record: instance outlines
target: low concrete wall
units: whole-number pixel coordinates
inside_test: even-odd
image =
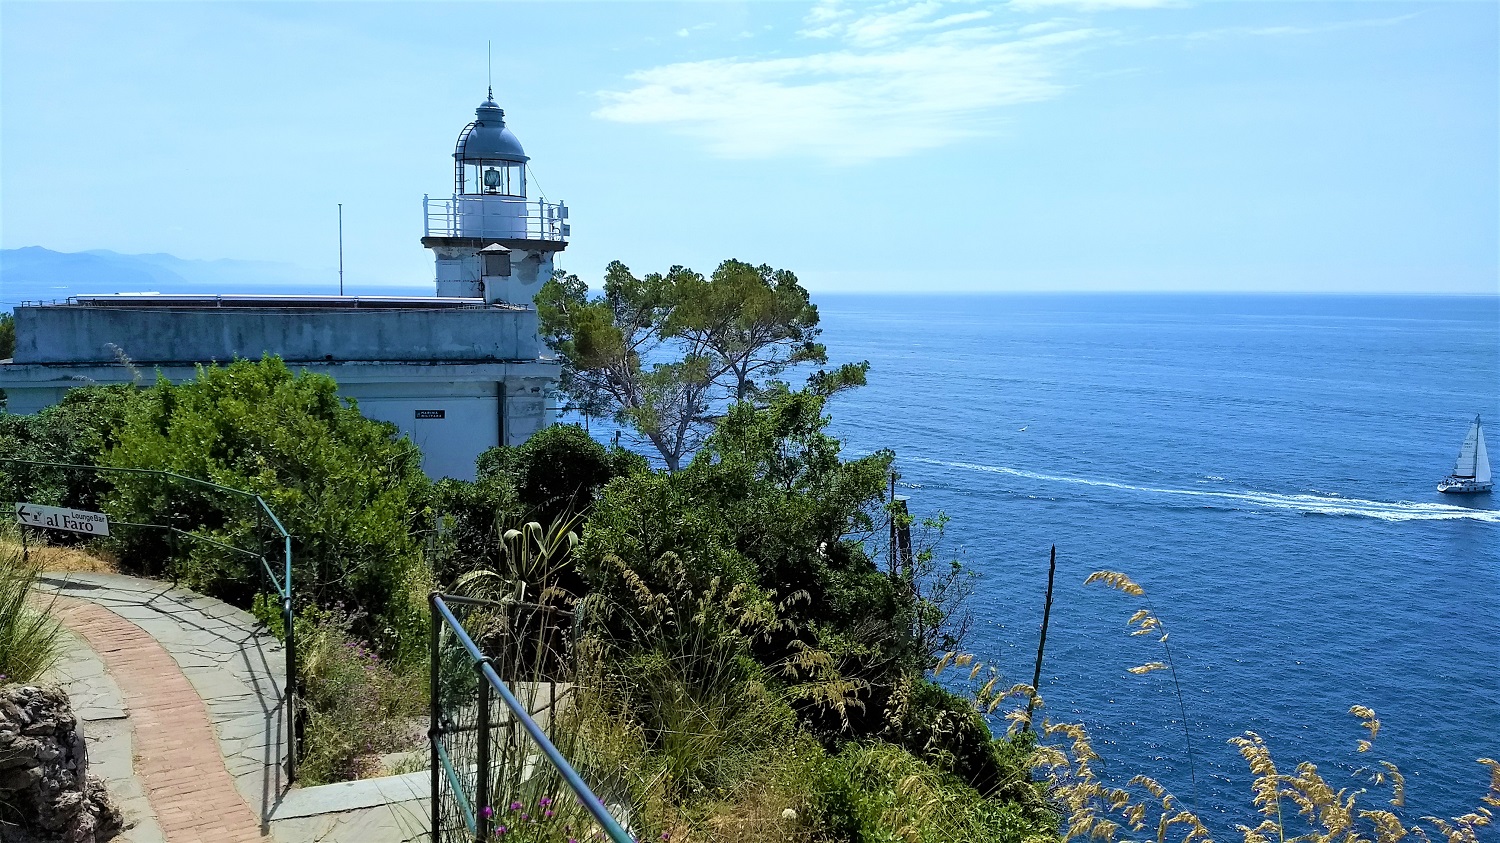
[[[257,359],[266,353],[278,354],[289,363],[335,361],[458,362],[536,360],[540,355],[536,312],[497,308],[451,309],[163,308],[60,306],[17,307],[15,363],[111,363],[121,354],[140,364],[228,361],[237,357]]]

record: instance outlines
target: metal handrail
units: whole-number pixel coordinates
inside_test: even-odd
[[[296,715],[298,706],[296,645],[295,640],[295,618],[292,602],[292,553],[291,536],[262,497],[257,494],[165,470],[76,464],[0,457],[0,462],[42,467],[165,477],[229,493],[254,502],[267,517],[282,539],[284,558],[283,575],[279,581],[266,556],[219,542],[205,536],[198,536],[167,525],[149,525],[120,522],[128,526],[140,526],[164,529],[187,538],[203,541],[221,548],[257,557],[281,601],[285,639],[286,660],[287,736],[288,743],[287,776],[289,781],[296,781],[297,756]]]
[[[567,206],[563,203],[552,203],[524,198],[482,195],[456,196],[446,199],[436,199],[424,194],[424,237],[476,237],[502,239],[518,239],[566,242],[570,234]],[[501,206],[515,212],[492,216],[481,214],[476,221],[474,213],[461,211],[461,202],[482,202],[484,207]]]
[[[449,601],[462,604],[486,604],[491,602],[432,592],[428,597],[433,614],[432,649],[437,652],[440,628],[438,618],[447,625],[469,656],[480,679],[480,727],[478,779],[483,790],[488,778],[487,738],[485,734],[488,726],[488,691],[494,689],[511,714],[546,757],[613,843],[635,843],[633,839],[613,816],[539,726],[494,669],[489,657],[485,656],[447,606]],[[439,701],[438,670],[434,664],[431,681],[431,732],[432,765],[431,770],[433,829],[435,836],[440,828],[440,769],[456,781],[457,773],[440,744],[438,715]],[[485,801],[482,794],[475,804],[482,805]],[[460,795],[463,789],[455,787]]]

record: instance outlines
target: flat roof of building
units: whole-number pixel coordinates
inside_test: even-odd
[[[422,296],[347,296],[303,295],[213,294],[118,293],[114,294],[69,296],[66,300],[23,302],[23,306],[150,308],[155,309],[258,308],[375,309],[406,309],[421,310],[495,307],[500,309],[522,310],[526,308],[504,303],[488,304],[481,298]]]

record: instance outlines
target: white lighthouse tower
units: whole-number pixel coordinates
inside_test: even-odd
[[[25,304],[15,309],[17,343],[13,360],[0,360],[0,387],[7,393],[9,413],[31,413],[61,401],[68,390],[81,383],[131,383],[139,375],[118,361],[120,353],[176,383],[195,378],[198,366],[274,353],[294,368],[330,375],[365,416],[390,422],[422,449],[424,469],[433,477],[474,478],[476,458],[489,447],[519,444],[554,421],[548,402],[562,369],[542,342],[533,298],[552,273],[554,254],[567,246],[566,207],[527,198],[527,157],[491,96],[460,134],[454,154],[454,191],[450,200],[425,199],[426,227],[422,241],[436,256],[437,296],[201,295],[114,294],[73,296],[64,302]]]
[[[515,134],[506,126],[504,111],[495,103],[492,92],[476,110],[476,118],[460,132],[454,151],[454,185],[451,200],[424,198],[425,231],[421,243],[435,254],[437,295],[443,297],[483,298],[488,303],[531,307],[537,291],[552,275],[554,254],[566,247],[569,234],[568,209],[564,203],[549,204],[543,198],[529,199],[527,189],[527,156]]]

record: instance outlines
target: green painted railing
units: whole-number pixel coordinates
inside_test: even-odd
[[[592,822],[597,828],[566,831],[556,838],[607,839],[613,843],[635,842],[554,741],[567,699],[575,689],[558,674],[566,670],[569,655],[554,648],[562,629],[554,620],[569,613],[549,607],[510,601],[491,601],[436,593],[430,595],[431,715],[430,724],[432,841],[438,843],[491,840],[506,824],[545,822],[544,811]],[[487,656],[453,609],[488,614],[500,631],[482,633],[501,653]],[[530,690],[523,694],[532,704],[523,704],[510,681],[519,678]],[[572,793],[566,804],[552,801],[563,787]],[[544,714],[554,733],[550,736],[533,715]]]
[[[265,516],[277,535],[281,549],[281,574],[277,574],[266,554],[237,547],[172,525],[139,523],[112,519],[110,524],[129,527],[164,530],[178,537],[257,559],[281,606],[285,638],[286,676],[283,694],[285,704],[287,751],[286,768],[289,782],[296,779],[298,748],[296,728],[299,699],[297,688],[297,653],[295,637],[295,618],[292,596],[292,547],[291,536],[263,498],[254,493],[168,471],[110,466],[97,466],[0,457],[0,466],[24,466],[73,472],[86,472],[97,476],[122,475],[149,476],[229,494],[244,500]]]

